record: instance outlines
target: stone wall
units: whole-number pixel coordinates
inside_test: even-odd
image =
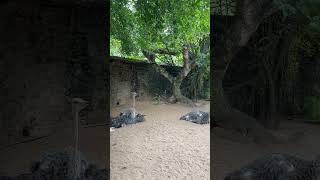
[[[138,92],[137,100],[151,100],[158,95],[167,96],[171,96],[171,86],[170,82],[157,72],[155,70],[150,64],[144,61],[130,60],[113,57],[110,61],[111,61],[110,68],[110,92],[111,96],[110,101],[111,107],[121,105],[127,104],[127,105],[132,103],[132,92]],[[179,67],[163,66],[165,69],[173,75],[175,76],[180,69]]]
[[[86,110],[83,117],[90,121],[87,123],[105,122],[106,116],[105,109],[106,111],[105,52],[104,45],[105,29],[104,25],[105,7],[96,8],[45,3],[45,1],[39,1],[35,4],[28,1],[9,1],[0,5],[0,88],[0,116],[1,120],[0,127],[7,129],[9,127],[13,129],[18,129],[31,119],[35,119],[40,124],[50,124],[53,122],[70,120],[71,106],[67,99],[75,96],[84,98],[90,102],[90,106]]]

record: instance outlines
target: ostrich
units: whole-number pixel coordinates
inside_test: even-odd
[[[33,162],[31,169],[32,174],[42,177],[44,179],[74,179],[75,176],[77,176],[77,180],[91,180],[95,179],[100,180],[107,180],[107,175],[105,171],[99,169],[94,165],[88,162],[86,158],[79,152],[76,154],[74,149],[70,148],[63,151],[44,154],[38,161]],[[74,171],[74,164],[73,162],[77,160],[75,155],[81,155],[80,156],[80,165],[79,169],[80,171],[78,175]]]
[[[314,161],[309,161],[290,155],[277,153],[265,156],[254,161],[246,166],[227,175],[223,180],[320,180],[320,163],[319,159]]]
[[[111,118],[111,127],[115,128],[119,128],[125,125],[133,124],[145,121],[145,115],[138,113],[134,108],[130,108],[121,112],[118,117]]]
[[[193,111],[188,113],[181,117],[180,116],[180,120],[184,120],[199,124],[208,124],[209,122],[209,114],[206,112],[201,111],[197,110],[198,111]]]
[[[133,103],[132,108],[126,109],[119,114],[119,116],[112,118],[111,119],[111,127],[115,128],[119,128],[125,125],[133,124],[145,121],[145,115],[138,113],[135,108],[135,96],[138,94],[134,92],[133,93]]]
[[[17,176],[13,177],[4,176],[0,176],[0,180],[71,180],[76,178],[78,180],[108,180],[108,172],[104,169],[98,169],[95,165],[88,162],[83,155],[79,152],[81,161],[80,166],[80,170],[79,177],[76,173],[74,167],[74,162],[77,158],[74,152],[77,150],[70,148],[60,151],[43,154],[38,160],[33,162],[30,169],[31,172],[26,174],[21,174]]]

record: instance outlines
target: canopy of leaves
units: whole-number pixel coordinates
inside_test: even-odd
[[[111,55],[122,56],[126,56],[143,57],[142,52],[143,49],[150,50],[165,49],[178,55],[174,57],[163,56],[158,57],[158,61],[162,61],[170,59],[175,64],[182,60],[181,53],[183,45],[198,45],[203,38],[209,36],[210,28],[210,0],[113,0],[111,4]]]

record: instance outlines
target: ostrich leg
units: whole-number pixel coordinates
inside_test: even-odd
[[[133,106],[132,104],[133,108],[134,111],[133,112],[133,117],[131,118],[135,118],[136,117],[135,104],[135,98],[137,94],[136,92],[132,92],[133,98]]]
[[[78,153],[79,153],[79,112],[85,108],[88,104],[86,101],[80,98],[73,98],[72,101],[72,108],[74,120],[74,138],[75,148],[74,146],[75,152],[74,154],[75,158],[75,164],[74,169],[75,167],[74,176],[74,180],[78,180],[76,179],[80,178],[80,157]]]

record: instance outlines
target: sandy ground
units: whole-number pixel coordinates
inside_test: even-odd
[[[243,166],[257,158],[263,155],[271,153],[286,153],[298,156],[299,157],[311,160],[317,155],[320,154],[320,125],[314,125],[301,123],[283,122],[281,132],[286,133],[303,131],[306,134],[299,141],[291,143],[285,144],[279,144],[259,145],[251,143],[239,143],[230,141],[224,138],[213,136],[211,147],[213,152],[213,158],[212,156],[213,164],[211,168],[213,168],[213,180],[221,180],[225,177],[226,173],[231,172]]]
[[[150,102],[137,102],[136,109],[141,113],[146,115],[146,121],[142,123],[127,126],[117,129],[110,134],[110,152],[111,180],[161,180],[170,179],[203,180],[210,179],[210,124],[201,125],[179,120],[180,117],[186,113],[190,112],[192,108],[177,104],[165,104],[155,105]],[[122,110],[127,107],[118,107],[111,110],[112,116],[116,116]],[[209,102],[205,102],[199,109],[209,112]]]
[[[146,115],[146,122],[124,127],[111,132],[110,138],[111,142],[110,146],[111,156],[111,180],[160,179],[194,179],[196,180],[209,179],[210,172],[210,132],[209,125],[199,125],[184,121],[178,121],[179,117],[185,113],[189,112],[191,108],[180,105],[154,105],[149,102],[137,102],[137,110]],[[288,122],[284,122],[282,126],[281,132],[287,133],[301,131],[305,132],[305,136],[298,142],[287,144],[278,144],[260,145],[249,143],[243,143],[231,141],[213,134],[212,138],[211,151],[213,151],[211,168],[213,173],[211,175],[213,180],[222,180],[227,173],[239,168],[244,165],[261,156],[273,152],[282,152],[300,156],[307,159],[311,159],[320,153],[320,126],[316,125]],[[68,146],[72,145],[72,130],[66,126],[62,126],[57,133],[47,138],[28,143],[22,144],[0,151],[0,175],[14,175],[28,172],[31,161],[36,159],[44,152],[49,151],[60,150]],[[105,153],[107,146],[105,133],[109,131],[104,127],[80,129],[80,149],[89,160],[97,164],[101,167],[105,167],[106,159]],[[119,107],[112,109],[112,115],[117,115],[119,111],[127,107]],[[209,105],[207,104],[199,108],[209,112]]]
[[[47,138],[37,140],[32,142],[20,144],[4,150],[0,150],[0,175],[7,175],[12,176],[23,173],[28,173],[30,168],[30,164],[33,160],[37,160],[42,153],[51,151],[62,150],[67,147],[73,146],[73,139],[72,129],[65,125],[59,127],[57,132],[51,136]],[[94,163],[98,165],[101,169],[106,167],[106,137],[107,127],[96,127],[94,128],[81,128],[79,132],[80,150],[89,161]]]

